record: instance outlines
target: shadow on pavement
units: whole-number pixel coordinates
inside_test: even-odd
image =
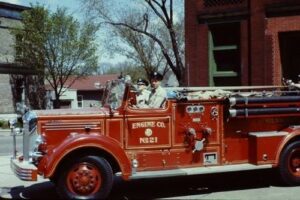
[[[34,184],[30,186],[27,187],[21,186],[14,187],[10,189],[11,190],[6,193],[10,194],[8,199],[58,199],[58,195],[56,194],[55,185],[50,182],[44,182],[42,183]]]
[[[183,177],[161,178],[138,180],[124,181],[119,177],[115,177],[114,186],[108,199],[147,199],[168,198],[192,195],[202,195],[204,196],[211,193],[249,189],[269,187],[272,186],[283,186],[274,170],[261,170],[257,171],[239,172],[207,175],[187,176]],[[50,182],[45,182],[32,185],[28,187],[17,187],[11,188],[10,192],[12,199],[57,199],[59,198],[56,192],[54,184]]]
[[[129,182],[125,182],[120,179],[116,179],[114,187],[109,198],[112,199],[146,199],[169,198],[179,198],[180,196],[201,195],[206,196],[204,195],[216,192],[221,192],[247,189],[262,188],[273,186],[283,186],[281,183],[275,170],[260,170],[258,171],[239,172],[205,175],[166,178],[162,178],[139,180],[134,180]]]

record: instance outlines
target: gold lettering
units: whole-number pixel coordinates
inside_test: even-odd
[[[133,123],[132,125],[132,129],[136,129],[137,127],[137,123]]]
[[[158,137],[143,137],[139,138],[140,145],[141,144],[153,144],[158,143]]]
[[[157,137],[150,137],[149,139],[149,143],[157,143]]]
[[[148,143],[148,138],[140,138],[140,144],[143,144]]]
[[[166,128],[164,122],[157,122],[157,127],[164,128]]]
[[[132,123],[132,129],[143,128],[154,128],[155,126],[155,122],[151,121],[147,122],[140,122]]]

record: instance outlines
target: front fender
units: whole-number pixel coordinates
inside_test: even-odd
[[[287,136],[285,136],[285,137],[279,146],[276,156],[276,161],[275,159],[274,167],[277,167],[279,165],[279,161],[281,153],[288,143],[293,140],[297,137],[300,136],[300,126],[293,126],[289,127],[281,131],[285,131],[288,132]]]
[[[79,135],[69,137],[62,143],[47,154],[47,158],[45,158],[44,162],[44,177],[47,178],[51,177],[59,164],[65,156],[77,149],[87,147],[93,147],[98,148],[105,151],[114,157],[120,167],[122,174],[123,178],[126,179],[131,175],[131,166],[130,161],[122,148],[118,142],[111,138],[102,135],[94,134],[96,135],[91,134],[87,135],[88,134],[77,134]]]

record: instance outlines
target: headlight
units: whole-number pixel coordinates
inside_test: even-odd
[[[36,144],[35,149],[40,152],[45,153],[46,149],[47,144],[46,146],[46,144],[45,137],[41,135],[39,135],[36,139],[35,144],[35,146]]]
[[[28,130],[30,133],[33,129],[34,128],[36,127],[37,121],[37,117],[36,113],[32,111],[28,111],[28,113],[27,111],[23,117],[23,122],[28,123]]]
[[[45,150],[45,140],[43,136],[42,135],[38,135],[35,140],[34,143],[33,147],[33,151],[31,153],[30,151],[30,156],[34,162],[38,160],[42,155],[43,157],[43,154]]]

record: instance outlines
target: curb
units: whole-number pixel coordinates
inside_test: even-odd
[[[3,136],[11,136],[11,130],[7,129],[8,130],[3,129],[5,130],[0,130],[0,134],[1,138]]]
[[[11,129],[0,129],[0,132],[11,132]]]

